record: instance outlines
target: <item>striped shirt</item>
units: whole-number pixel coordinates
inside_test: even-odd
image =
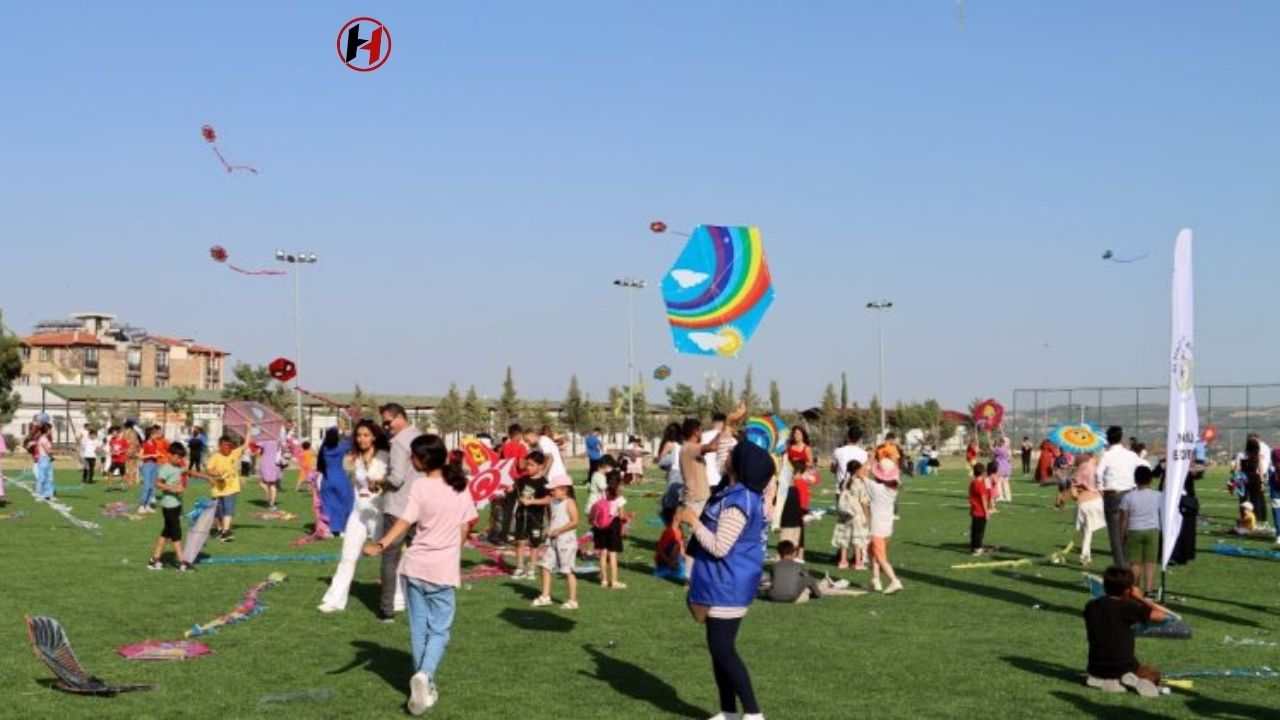
[[[735,507],[725,510],[720,517],[716,533],[699,524],[695,530],[695,535],[702,548],[716,558],[723,558],[735,545],[747,522],[747,516],[739,509]],[[714,606],[709,608],[708,617],[723,619],[743,618],[747,612],[747,607],[726,607]]]

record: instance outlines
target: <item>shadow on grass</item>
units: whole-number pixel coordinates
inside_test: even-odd
[[[912,541],[901,543],[932,550],[941,550],[971,556],[972,552],[968,543],[949,543],[931,544]],[[992,555],[1003,555],[1020,556],[1033,558],[1042,556],[1045,554],[1010,548],[999,547],[988,552]]]
[[[520,595],[522,599],[530,601],[538,597],[541,593],[540,586],[533,584],[525,584],[515,581],[509,581],[503,584],[513,590]]]
[[[1187,708],[1195,714],[1206,717],[1219,718],[1256,718],[1273,717],[1277,714],[1274,705],[1265,707],[1209,698],[1205,697],[1199,693],[1191,693],[1192,699],[1188,701]]]
[[[595,674],[579,671],[581,675],[609,684],[614,692],[650,704],[657,710],[666,715],[691,718],[707,717],[707,713],[698,707],[690,704],[679,697],[674,687],[657,676],[636,665],[617,658],[590,645],[583,645],[584,649],[596,664]]]
[[[1036,674],[1046,678],[1082,686],[1085,675],[1082,671],[1062,665],[1043,661],[1038,659],[1016,656],[1001,656],[1001,660],[1024,672]]]
[[[1255,604],[1241,602],[1236,600],[1224,598],[1216,598],[1174,591],[1169,591],[1170,594],[1188,598],[1238,607],[1247,610],[1264,614],[1278,614],[1274,608]]]
[[[576,621],[550,611],[535,609],[522,609],[508,608],[499,613],[498,617],[520,629],[545,632],[566,633],[570,632],[576,627]]]
[[[1169,608],[1181,616],[1194,616],[1207,620],[1226,624],[1256,628],[1261,626],[1255,621],[1242,618],[1232,615],[1185,604],[1168,604]],[[1023,574],[1019,575],[1009,571],[998,570],[994,573],[1007,579],[1033,584],[1044,587],[1081,593],[1080,608],[1089,600],[1083,581],[1077,583],[1041,578]]]
[[[897,574],[902,578],[934,586],[1010,603],[1029,610],[1036,605],[1041,605],[1040,609],[1047,612],[1066,615],[1074,618],[1079,616],[1079,609],[1049,605],[1034,596],[1008,589],[975,583],[952,578],[943,577],[906,569],[896,569]]]
[[[342,674],[362,667],[378,676],[391,687],[407,693],[409,688],[408,683],[412,667],[412,659],[410,653],[400,648],[382,645],[374,642],[358,640],[351,643],[356,652],[355,657],[346,665],[336,670],[328,671],[330,675]]]
[[[1122,717],[1128,720],[1162,720],[1168,716],[1126,706],[1113,705],[1103,702],[1096,702],[1080,695],[1070,693],[1063,691],[1053,691],[1052,695],[1075,706],[1079,713],[1085,716],[1106,720]],[[1088,690],[1099,697],[1105,697],[1101,691],[1095,690]]]

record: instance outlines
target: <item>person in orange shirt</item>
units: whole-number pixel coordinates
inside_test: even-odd
[[[895,433],[889,432],[885,437],[884,441],[875,449],[874,456],[876,461],[882,460],[887,458],[891,460],[897,465],[901,460],[901,453]]]
[[[301,452],[298,459],[299,467],[299,471],[295,486],[295,492],[303,492],[302,486],[315,471],[316,465],[316,455],[312,448],[310,440],[301,442]]]

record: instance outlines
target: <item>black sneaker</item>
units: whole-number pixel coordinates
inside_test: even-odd
[[[156,559],[152,559],[147,565],[147,569],[159,571],[164,569],[164,565],[160,560]]]
[[[392,624],[395,622],[395,618],[394,613],[390,614],[384,613],[380,610],[377,615],[378,619],[384,624]]]

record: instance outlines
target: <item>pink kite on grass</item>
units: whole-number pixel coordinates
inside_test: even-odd
[[[117,648],[117,653],[122,657],[129,660],[185,660],[209,654],[213,651],[206,645],[200,642],[188,640],[166,641],[149,640],[142,643],[127,645]]]

